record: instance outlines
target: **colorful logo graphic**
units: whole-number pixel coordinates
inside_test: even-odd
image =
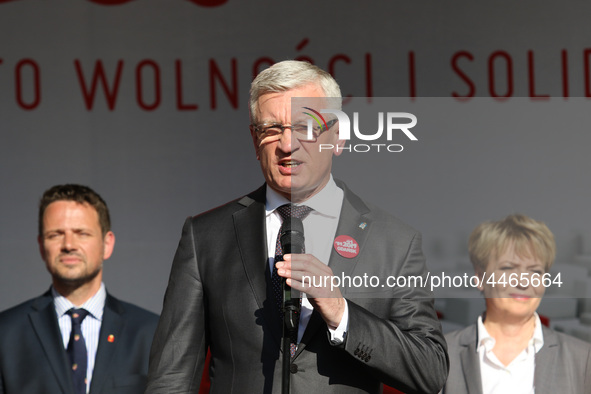
[[[306,109],[313,112],[313,113],[317,115],[315,116],[307,112],[302,112],[305,114],[313,118],[318,124],[321,129],[322,129],[324,123],[325,130],[326,129],[328,129],[327,123],[323,116],[317,111],[309,107],[303,107]],[[322,120],[322,123],[319,121]]]
[[[318,125],[320,130],[328,130],[328,126],[326,121],[322,115],[321,114],[321,113],[309,107],[304,107],[304,109],[306,109],[314,113],[315,115],[312,114],[307,112],[302,112],[305,114],[309,116],[315,120]],[[312,130],[311,124],[309,123],[308,129],[308,133],[307,137],[309,140],[313,140],[314,136]]]

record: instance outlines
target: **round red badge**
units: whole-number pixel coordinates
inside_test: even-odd
[[[334,241],[334,247],[337,253],[342,256],[346,258],[352,258],[356,257],[359,253],[359,245],[356,240],[351,237],[347,235],[341,235],[336,237]]]

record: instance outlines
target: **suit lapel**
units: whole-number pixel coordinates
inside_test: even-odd
[[[557,366],[555,363],[557,362],[556,358],[558,347],[556,334],[552,331],[542,326],[543,334],[544,344],[535,357],[534,387],[536,394],[553,393],[560,392],[559,387],[555,387],[555,380],[551,378],[556,372]]]
[[[43,348],[49,362],[63,393],[73,393],[73,388],[71,378],[69,371],[69,362],[64,348],[51,293],[47,292],[42,296],[36,299],[32,305],[33,309],[29,314],[31,323]]]
[[[346,187],[342,182],[335,180],[337,184],[344,192],[344,196],[338,224],[335,236],[344,235],[352,237],[359,244],[359,252],[357,256],[353,258],[346,258],[338,254],[333,247],[328,265],[332,270],[334,275],[340,277],[341,275],[350,276],[363,255],[365,242],[370,231],[371,227],[371,221],[367,215],[370,211],[363,201]],[[322,328],[327,328],[319,313],[314,310],[297,350],[295,357],[300,354],[316,333]],[[346,291],[343,291],[343,297],[347,296]]]
[[[103,315],[97,351],[90,389],[90,394],[104,392],[103,387],[111,364],[111,360],[119,343],[121,342],[121,334],[123,326],[123,322],[122,315],[124,311],[120,303],[113,297],[107,294]],[[111,334],[115,340],[109,341],[108,339]]]
[[[241,258],[245,271],[258,306],[262,311],[265,322],[277,343],[281,343],[282,330],[279,316],[274,299],[266,292],[271,289],[266,242],[265,215],[265,185],[237,202],[245,207],[233,214],[234,226]]]
[[[357,256],[352,258],[347,258],[340,255],[333,247],[329,262],[329,266],[332,270],[334,275],[340,277],[341,275],[350,276],[359,262],[363,260],[364,248],[367,236],[371,230],[371,221],[368,217],[369,209],[358,197],[351,192],[343,185],[338,185],[344,190],[345,194],[341,211],[338,225],[335,236],[345,235],[354,239],[359,244],[359,252]],[[344,289],[343,296],[346,296],[346,289]]]
[[[482,394],[482,385],[480,368],[480,364],[477,351],[476,350],[477,337],[476,326],[470,326],[469,329],[465,330],[460,340],[460,344],[461,348],[460,355],[463,373],[467,389],[467,393]]]

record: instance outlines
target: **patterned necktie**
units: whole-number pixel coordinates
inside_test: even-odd
[[[72,328],[70,338],[67,349],[67,353],[71,362],[72,370],[72,375],[74,386],[74,392],[77,394],[86,394],[87,357],[87,350],[84,338],[81,329],[81,323],[89,313],[86,309],[78,309],[72,308],[66,312],[71,317],[72,323]]]
[[[283,261],[283,253],[280,240],[282,232],[284,228],[284,224],[293,217],[303,220],[306,218],[313,209],[307,206],[298,206],[291,204],[286,204],[277,208],[276,210],[282,219],[282,223],[276,241],[275,258],[275,262]],[[281,318],[281,324],[283,324],[283,301],[282,278],[277,273],[277,268],[274,266],[273,270],[272,281],[273,290]],[[296,328],[291,338],[290,352],[292,357],[296,354],[299,319],[299,313],[296,317]]]

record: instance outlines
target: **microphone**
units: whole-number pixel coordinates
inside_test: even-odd
[[[283,228],[279,237],[279,242],[281,242],[281,249],[284,255],[287,254],[299,254],[304,253],[304,224],[301,219],[294,217],[288,217],[283,222]],[[291,287],[285,284],[285,278],[283,281],[283,304],[284,308],[289,309],[288,306],[292,304]],[[299,314],[300,310],[299,294],[294,291],[294,295],[297,300],[297,304],[294,300],[293,305],[298,309],[294,312]],[[292,314],[286,312],[286,319],[288,315],[292,316]]]
[[[283,296],[283,342],[282,379],[282,394],[288,394],[290,391],[290,362],[291,358],[290,351],[290,345],[291,337],[295,335],[299,321],[299,316],[301,308],[299,296],[295,291],[292,299],[292,288],[285,283],[285,279],[282,280]],[[304,251],[304,230],[302,220],[296,217],[290,217],[284,219],[280,236],[280,242],[283,254],[302,254]]]
[[[290,218],[286,218],[283,224],[283,229],[280,236],[280,241],[282,248],[283,254],[300,254],[304,252],[304,241],[305,243],[303,223],[302,220],[296,217],[292,217]]]
[[[300,254],[304,252],[304,245],[305,241],[303,224],[302,220],[296,217],[291,217],[284,220],[283,227],[280,237],[280,241],[282,248],[283,254]],[[286,328],[289,332],[297,328],[297,322],[296,318],[299,314],[301,309],[299,299],[299,295],[295,290],[292,298],[292,288],[285,283],[285,278],[282,282],[283,294],[284,320]]]

